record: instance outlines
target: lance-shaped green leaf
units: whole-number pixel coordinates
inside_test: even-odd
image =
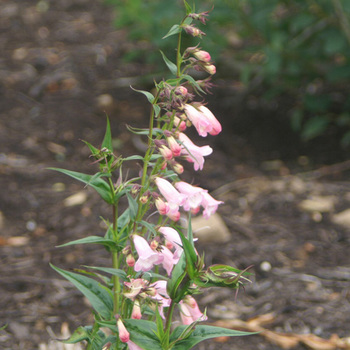
[[[193,241],[192,239],[192,243],[187,239],[186,238],[181,231],[182,230],[178,230],[178,232],[182,242],[182,247],[184,251],[183,254],[185,255],[186,261],[186,269],[190,278],[192,279],[197,275],[195,269],[197,264],[198,258],[198,257],[193,245]],[[191,230],[188,231],[191,232]]]
[[[123,321],[126,328],[130,334],[130,338],[135,344],[139,345],[142,349],[147,350],[162,350],[162,347],[160,341],[157,336],[157,328],[155,323],[151,321],[141,320],[128,319]]]
[[[182,28],[177,24],[176,24],[172,26],[168,32],[162,39],[164,39],[170,36],[175,35],[181,32]]]
[[[61,269],[51,264],[50,265],[53,269],[73,284],[90,302],[92,306],[103,318],[108,319],[112,316],[113,310],[113,300],[110,294],[96,281],[94,279]]]
[[[99,149],[95,147],[91,144],[88,142],[84,140],[82,140],[89,148],[91,152],[92,156],[93,156],[98,159],[100,155],[100,149]]]
[[[186,0],[184,0],[184,4],[186,9],[186,15],[188,15],[193,12],[195,11],[193,10],[192,10],[191,6],[188,4]]]
[[[126,125],[126,128],[131,132],[135,134],[142,135],[149,135],[149,129],[141,128],[136,128],[129,125]],[[157,136],[159,134],[163,134],[163,130],[158,128],[153,128],[152,133],[153,136]],[[125,158],[128,159],[130,158]],[[132,155],[131,157],[133,157]]]
[[[105,134],[104,137],[101,148],[106,148],[112,152],[113,152],[112,138],[110,124],[109,119],[107,116],[107,121]]]
[[[170,71],[173,75],[177,75],[177,66],[172,62],[168,59],[162,51],[160,51],[162,55],[163,59]]]
[[[68,170],[59,168],[48,168],[48,169],[57,171],[69,176],[77,180],[82,182],[96,190],[99,193],[103,200],[110,204],[113,204],[113,195],[109,186],[108,183],[99,177],[96,178],[96,176]]]
[[[186,350],[190,349],[200,342],[209,339],[223,336],[227,336],[231,337],[236,336],[243,336],[255,334],[257,333],[238,331],[219,327],[204,325],[197,325],[194,330],[189,336],[189,337],[183,340],[175,341],[182,335],[187,326],[180,326],[176,327],[172,334],[171,333],[170,342],[176,342],[172,350]]]
[[[75,240],[58,246],[60,249],[60,247],[64,247],[72,245],[83,244],[98,244],[107,247],[113,251],[120,251],[122,248],[116,245],[116,244],[113,240],[98,236],[89,236],[81,239]]]
[[[188,81],[195,89],[205,94],[205,92],[193,78],[189,75],[183,75],[182,77]]]
[[[124,281],[128,281],[128,279],[127,275],[125,271],[120,269],[103,267],[85,266],[84,267],[91,269],[100,271],[105,272],[109,274],[117,276],[123,280]]]
[[[135,199],[131,196],[130,192],[126,192],[126,195],[128,200],[129,208],[128,206],[130,218],[132,221],[136,216],[138,209],[138,205]]]

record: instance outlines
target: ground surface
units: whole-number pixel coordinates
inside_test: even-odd
[[[104,109],[110,116],[117,145],[124,155],[139,151],[138,141],[131,138],[125,127],[125,123],[138,126],[146,122],[147,114],[143,98],[130,90],[129,85],[142,84],[133,77],[147,72],[149,68],[135,63],[122,63],[122,53],[133,48],[122,31],[116,31],[111,25],[111,11],[96,0],[26,1],[9,0],[0,3],[0,188],[0,257],[1,261],[0,310],[1,325],[7,322],[8,328],[0,333],[0,348],[5,349],[39,349],[39,344],[48,342],[52,334],[59,334],[64,321],[73,329],[81,322],[89,323],[89,307],[75,289],[49,268],[49,262],[67,269],[81,265],[109,266],[109,259],[102,250],[84,247],[57,249],[56,245],[91,234],[102,233],[98,217],[109,215],[94,193],[65,177],[45,169],[52,166],[92,173],[95,169],[89,163],[87,150],[80,139],[85,139],[98,146],[102,138],[105,124]],[[222,262],[242,268],[253,265],[253,283],[235,297],[230,291],[210,290],[199,298],[201,308],[208,306],[209,322],[244,329],[268,328],[264,335],[206,343],[197,349],[278,349],[290,347],[299,350],[307,345],[320,349],[320,339],[312,338],[310,334],[326,339],[335,334],[326,344],[330,350],[341,346],[337,338],[350,337],[350,234],[348,208],[350,204],[349,164],[341,152],[333,148],[333,140],[313,145],[309,153],[293,143],[292,135],[285,134],[280,125],[265,123],[263,118],[254,119],[254,115],[278,114],[278,106],[259,106],[250,101],[242,105],[232,82],[217,79],[218,86],[210,103],[224,125],[223,135],[209,141],[215,149],[213,156],[209,158],[202,174],[187,173],[187,177],[214,192],[216,198],[226,201],[219,211],[230,232],[230,241],[222,243],[214,236],[198,247],[206,251],[207,264]],[[64,199],[79,192],[78,204],[72,205]],[[257,316],[256,322],[243,322]]]

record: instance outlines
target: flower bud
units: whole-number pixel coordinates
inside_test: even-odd
[[[176,157],[180,156],[182,149],[182,148],[178,142],[177,142],[173,136],[171,136],[167,138],[167,142],[174,157]]]
[[[174,171],[178,174],[182,174],[184,171],[184,167],[179,163],[175,163],[173,166]]]
[[[178,117],[175,116],[174,119],[174,124],[177,128],[178,126],[179,131],[183,132],[184,131],[186,130],[187,126],[186,127],[186,122],[182,120]]]
[[[136,195],[138,192],[140,188],[140,185],[136,184],[134,184],[131,189],[131,194]]]
[[[211,64],[212,65],[204,65],[203,67],[205,70],[206,71],[210,74],[212,75],[216,73],[216,68],[215,66]]]
[[[180,86],[175,89],[175,93],[176,95],[180,95],[185,97],[188,93],[188,92],[187,88],[183,86]]]
[[[191,36],[195,37],[199,36],[200,38],[203,34],[204,35],[206,34],[194,26],[192,25],[185,25],[183,28],[187,34],[191,35]]]
[[[167,147],[163,145],[159,149],[160,154],[165,158],[163,159],[169,160],[173,158],[173,152]]]
[[[140,201],[142,204],[146,204],[148,202],[149,196],[146,194],[145,194],[140,197]]]
[[[164,202],[160,197],[155,200],[155,204],[158,210],[160,215],[165,215],[169,212],[170,208],[169,209],[169,204],[165,202]]]
[[[134,267],[135,263],[135,259],[133,255],[132,254],[128,254],[128,256],[126,258],[126,262],[129,267]]]
[[[128,244],[127,246],[123,248],[122,253],[123,255],[127,255],[130,254],[131,250],[131,248]]]
[[[209,53],[203,50],[200,50],[193,53],[193,54],[197,59],[205,62],[209,62],[211,61],[211,57]]]

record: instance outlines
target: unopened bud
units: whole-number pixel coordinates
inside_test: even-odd
[[[149,196],[146,194],[143,195],[139,198],[141,199],[139,199],[142,204],[146,204],[148,202]]]
[[[183,86],[180,86],[176,88],[175,93],[175,94],[180,95],[185,97],[188,93],[188,92],[187,88]]]
[[[169,205],[166,201],[165,203],[160,197],[155,200],[155,204],[158,210],[160,215],[166,215],[169,211],[170,210]]]
[[[192,25],[186,25],[183,27],[187,34],[188,34],[194,37],[205,35],[205,33],[200,30],[199,29]]]
[[[179,163],[175,163],[173,166],[174,171],[178,174],[182,174],[184,171],[184,167]]]
[[[124,255],[126,255],[130,254],[131,250],[131,248],[128,244],[128,246],[124,247],[122,251],[123,256]]]
[[[133,255],[131,254],[129,254],[126,259],[126,262],[129,267],[133,267],[135,264],[135,259]]]
[[[160,154],[165,158],[163,159],[169,160],[173,158],[173,152],[167,147],[163,145],[159,149]]]
[[[213,65],[204,65],[203,67],[205,70],[206,71],[210,74],[212,75],[216,73],[216,67]]]
[[[138,192],[140,188],[140,185],[136,184],[134,184],[131,189],[131,194],[136,195]]]
[[[167,142],[174,157],[176,157],[180,156],[182,149],[180,145],[173,136],[171,136],[167,138]]]
[[[211,61],[211,57],[209,53],[203,50],[200,50],[193,53],[193,54],[197,59],[205,62],[209,62]]]
[[[177,117],[174,117],[174,124],[177,128],[178,126],[179,131],[183,132],[184,131],[186,130],[187,126],[186,127],[186,122]]]

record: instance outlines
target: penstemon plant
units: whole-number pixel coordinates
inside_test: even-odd
[[[206,190],[179,180],[184,170],[181,160],[192,162],[195,170],[202,170],[206,156],[213,152],[209,145],[197,147],[184,132],[192,124],[200,136],[215,135],[221,133],[221,125],[204,103],[194,101],[196,95],[202,96],[212,88],[211,77],[216,71],[209,53],[197,46],[181,49],[181,35],[186,34],[200,38],[205,34],[195,26],[195,21],[206,23],[209,12],[196,13],[185,0],[186,15],[180,24],[173,26],[164,38],[177,35],[176,63],[171,62],[163,53],[163,59],[174,77],[155,84],[155,93],[136,90],[145,95],[151,105],[150,112],[149,129],[129,128],[132,133],[147,136],[148,146],[144,156],[135,155],[126,158],[114,155],[109,119],[101,147],[97,148],[85,141],[99,167],[99,171],[92,175],[56,168],[50,168],[70,176],[93,188],[112,209],[111,220],[103,219],[107,228],[104,236],[89,236],[62,245],[97,244],[104,246],[111,255],[112,267],[89,267],[93,272],[79,269],[79,273],[64,270],[52,265],[53,269],[75,285],[90,302],[93,309],[94,325],[79,327],[65,343],[87,342],[87,349],[102,349],[187,350],[204,340],[221,336],[238,336],[252,334],[198,323],[207,319],[206,314],[201,312],[193,295],[208,287],[222,287],[237,289],[247,280],[248,273],[226,265],[217,264],[205,268],[204,256],[199,256],[195,248],[191,225],[191,215],[198,214],[203,207],[202,215],[207,218],[214,213],[222,202],[214,199]],[[143,162],[139,177],[124,180],[123,164],[132,161]],[[207,72],[210,76],[203,80],[196,80],[190,75],[191,69]],[[118,204],[125,197],[129,206],[123,212]],[[175,327],[176,309],[182,324]],[[181,216],[180,207],[184,212]]]

